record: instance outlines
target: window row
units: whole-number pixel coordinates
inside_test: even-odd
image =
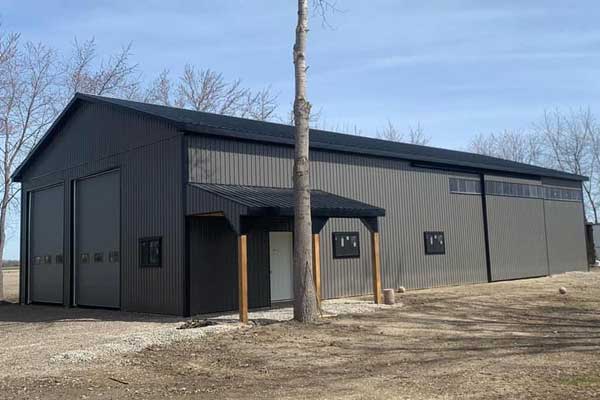
[[[53,264],[53,256],[51,255],[46,255],[42,256],[34,256],[33,259],[33,265],[49,264]],[[54,259],[56,264],[62,264],[63,262],[63,258],[62,254],[58,254],[54,256]]]
[[[493,195],[515,197],[541,198],[545,198],[544,194],[545,188],[539,185],[533,185],[517,183],[494,181],[486,181],[486,194]]]
[[[108,263],[115,263],[119,262],[119,251],[110,251],[108,254]],[[97,252],[93,254],[92,261],[95,263],[104,263],[104,252]],[[90,253],[80,253],[80,263],[84,264],[86,263],[90,263]]]
[[[545,198],[551,200],[579,201],[582,201],[582,193],[580,190],[572,189],[568,189],[552,187],[547,187],[546,189]]]
[[[469,194],[481,194],[481,185],[479,180],[450,177],[449,180],[450,193]]]
[[[518,183],[494,181],[486,181],[486,194],[491,195],[515,197],[537,198],[551,200],[574,201],[582,201],[582,195],[580,190],[554,187],[546,187],[539,185],[534,185]],[[479,180],[449,177],[449,190],[452,193],[465,194],[481,194],[481,185]]]
[[[553,187],[547,187],[538,185],[493,181],[486,181],[486,194],[493,195],[516,197],[520,197],[535,198],[551,200],[574,201],[580,202],[582,198],[581,190]]]

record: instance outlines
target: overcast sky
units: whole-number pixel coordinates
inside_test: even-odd
[[[315,109],[322,109],[323,122],[331,128],[357,125],[367,135],[372,135],[389,120],[401,128],[420,123],[435,146],[463,149],[474,134],[509,128],[526,128],[548,108],[577,108],[583,106],[599,110],[600,30],[600,6],[597,1],[460,1],[338,0],[339,13],[329,17],[329,27],[325,27],[314,17],[308,45],[309,97]],[[94,37],[102,54],[111,54],[129,42],[133,43],[134,59],[148,80],[166,67],[176,74],[187,63],[222,72],[229,79],[241,78],[247,86],[258,89],[269,86],[279,94],[282,115],[291,106],[293,90],[292,46],[294,34],[296,0],[270,0],[154,0],[76,0],[1,0],[0,15],[4,28],[21,32],[24,39],[44,42],[58,49],[68,49],[76,36],[81,40]],[[5,257],[18,258],[17,235],[13,235]]]

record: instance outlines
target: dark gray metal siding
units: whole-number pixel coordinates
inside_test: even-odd
[[[496,281],[521,278],[543,276],[548,274],[548,268],[546,238],[544,218],[544,201],[540,199],[487,195],[487,201],[488,223],[492,280]],[[535,185],[540,185],[542,181],[494,176],[486,176],[485,179],[497,181]]]
[[[475,195],[458,195],[449,193],[448,178],[452,173],[411,167],[409,163],[395,160],[314,150],[311,154],[311,182],[313,187],[386,209],[386,217],[381,218],[382,276],[384,287],[405,286],[415,288],[487,281],[481,198]],[[189,167],[188,175],[191,182],[292,187],[293,151],[291,147],[261,144],[201,136],[187,136]],[[371,293],[371,260],[368,231],[359,220],[334,219],[329,221],[322,232],[322,281],[324,296],[328,298]],[[357,259],[332,259],[331,233],[335,231],[359,231],[361,239],[361,257]],[[445,255],[424,255],[423,231],[445,231],[447,243]]]
[[[83,104],[72,115],[50,143],[24,172],[23,189],[27,191],[53,183],[63,183],[65,187],[65,232],[71,232],[72,180],[117,168],[121,174],[121,263],[122,269],[121,292],[121,306],[122,310],[177,314],[184,314],[184,281],[185,239],[182,176],[182,136],[170,124],[131,112],[121,110],[109,105],[93,104]],[[138,239],[145,236],[162,236],[163,268],[138,268]],[[64,252],[65,265],[72,265],[71,240],[66,240]],[[65,268],[65,287],[69,288],[71,279],[70,268]],[[72,301],[72,293],[65,289],[65,303],[69,305]],[[26,241],[23,237],[22,250],[26,248]],[[26,227],[27,220],[23,219],[22,226]]]
[[[580,202],[494,196],[487,196],[490,240],[492,274],[493,280],[511,279],[538,276],[576,270],[587,270],[583,208]],[[486,179],[518,183],[575,188],[581,188],[580,183],[547,178],[539,180],[530,180],[492,176],[486,176]]]
[[[191,280],[190,301],[190,311],[192,315],[203,313],[234,310],[238,307],[237,235],[233,232],[227,221],[221,217],[188,217],[190,233],[190,276]],[[265,307],[270,305],[269,245],[268,238],[268,230],[261,226],[249,228],[248,237],[248,295],[250,308]]]
[[[581,203],[564,201],[545,201],[546,222],[548,243],[549,272],[553,274],[570,271],[588,271],[585,240],[585,236],[583,214],[583,207]]]
[[[522,198],[515,198],[495,196],[487,196],[490,255],[492,278],[495,281],[548,275],[545,228],[544,225],[544,210],[543,200]]]

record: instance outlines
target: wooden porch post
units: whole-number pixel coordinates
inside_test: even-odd
[[[320,245],[320,236],[318,233],[312,235],[313,259],[313,275],[315,287],[315,291],[318,305],[320,305],[321,299],[321,280]]]
[[[381,286],[380,245],[380,239],[379,232],[371,231],[372,256],[373,290],[375,304],[381,304],[382,299],[381,292]]]
[[[238,235],[238,270],[239,292],[239,317],[241,323],[248,323],[248,294],[247,271],[247,235]]]

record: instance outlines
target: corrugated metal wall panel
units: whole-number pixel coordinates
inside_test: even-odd
[[[561,201],[499,196],[487,196],[487,200],[492,276],[493,280],[511,279],[538,276],[574,270],[587,270],[587,261],[585,247],[585,236],[582,205],[578,202]],[[549,178],[537,179],[525,179],[486,175],[486,180],[490,180],[548,186],[559,186],[571,188],[581,188],[580,183]]]
[[[311,156],[311,182],[313,187],[385,208],[387,217],[380,218],[382,247],[382,279],[385,287],[405,286],[415,288],[487,281],[481,201],[480,196],[449,194],[448,173],[434,170],[412,168],[409,163],[386,159],[320,151],[312,151]],[[193,182],[292,187],[293,151],[291,147],[269,145],[198,136],[188,136],[189,179]],[[371,259],[368,232],[358,220],[330,220],[322,233],[322,267],[324,296],[329,298],[370,293],[371,289]],[[344,230],[360,231],[361,257],[356,259],[333,260],[332,255],[331,232]],[[446,255],[424,255],[423,232],[428,230],[441,230],[446,233],[447,251]]]
[[[600,257],[600,225],[596,224],[594,224],[592,228],[593,240],[596,256],[596,258]]]
[[[582,271],[588,271],[586,250],[584,224],[583,223],[583,208],[582,204],[578,202],[558,201],[545,201],[546,225],[548,242],[549,268],[551,274],[577,270]]]
[[[71,220],[72,180],[111,169],[119,168],[121,175],[121,230],[122,310],[178,314],[184,313],[183,288],[185,251],[184,247],[185,239],[182,176],[182,136],[169,124],[134,113],[120,110],[107,105],[83,104],[73,115],[55,138],[26,171],[23,180],[24,191],[50,184],[63,182],[65,186],[65,232],[71,232]],[[163,236],[163,268],[140,268],[138,264],[138,239],[147,236]],[[71,240],[65,240],[65,265],[71,265]],[[65,288],[70,287],[70,269],[65,267]],[[66,303],[71,302],[72,294],[66,289],[65,294]],[[26,247],[26,239],[22,240],[22,249]],[[26,220],[22,219],[22,226],[26,226]]]
[[[190,276],[191,282],[190,289],[190,313],[195,314],[233,310],[237,308],[238,301],[237,280],[237,244],[236,235],[229,227],[224,218],[212,217],[195,218],[191,216],[189,225],[190,245]]]
[[[487,195],[488,221],[492,280],[503,280],[530,277],[543,276],[548,274],[548,266],[546,244],[546,238],[544,222],[544,205],[541,199],[494,196]]]
[[[192,314],[236,310],[238,305],[237,237],[224,218],[216,217],[190,217],[190,272],[191,284],[190,299],[191,303],[190,310]],[[268,231],[262,227],[252,227],[248,233],[248,295],[250,308],[265,307],[270,305],[269,245]]]

